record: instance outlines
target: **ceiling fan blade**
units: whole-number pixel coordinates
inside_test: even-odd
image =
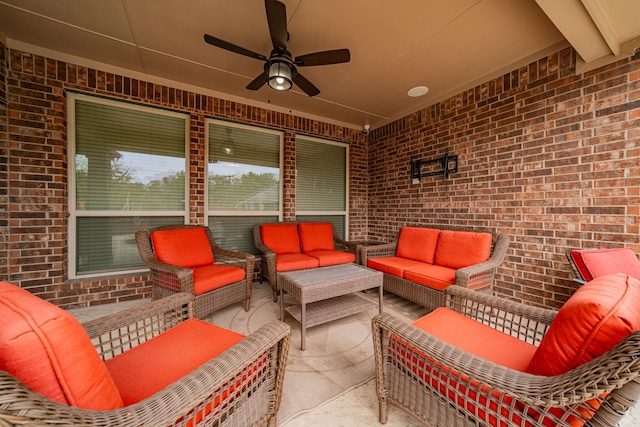
[[[264,72],[258,76],[251,82],[246,86],[246,89],[253,90],[257,90],[261,88],[264,84],[268,82],[268,76],[266,72]]]
[[[350,53],[348,49],[339,49],[337,50],[333,50],[313,53],[300,56],[295,58],[295,64],[299,66],[307,66],[326,65],[349,62],[350,60]]]
[[[263,55],[241,47],[225,41],[207,34],[204,34],[204,39],[207,43],[220,48],[236,53],[260,60],[266,61],[267,58]]]
[[[268,24],[273,46],[277,50],[286,51],[288,36],[287,28],[286,7],[283,3],[277,0],[265,0],[265,5]]]
[[[305,93],[311,97],[319,94],[321,91],[308,80],[299,73],[296,73],[293,79],[294,83],[302,89]]]

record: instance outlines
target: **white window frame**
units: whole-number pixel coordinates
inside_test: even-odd
[[[188,224],[189,216],[190,197],[189,186],[189,163],[190,123],[189,114],[152,107],[72,92],[68,92],[67,101],[68,124],[67,128],[68,144],[68,182],[69,194],[68,201],[69,205],[68,242],[68,270],[70,279],[101,277],[132,273],[138,273],[148,271],[147,267],[141,268],[117,270],[93,273],[78,273],[76,264],[77,254],[76,240],[77,236],[77,217],[130,217],[134,216],[147,217],[159,217],[172,216],[184,218],[184,224]],[[76,101],[82,101],[133,110],[185,119],[185,206],[184,210],[174,211],[122,211],[104,210],[80,211],[76,209],[76,172],[75,167],[76,145],[76,122],[75,109]]]

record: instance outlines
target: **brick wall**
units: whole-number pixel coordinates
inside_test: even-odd
[[[496,292],[500,295],[542,306],[559,307],[577,288],[564,252],[574,248],[630,246],[640,253],[640,55],[582,75],[575,75],[575,52],[571,49],[566,49],[373,131],[370,136],[369,169],[369,235],[370,239],[388,241],[407,223],[468,224],[493,228],[512,237],[506,261],[498,272]],[[441,176],[424,178],[416,186],[410,183],[410,160],[442,158],[446,148],[459,157],[459,170],[445,181]]]
[[[350,143],[352,184],[350,190],[352,194],[366,194],[366,180],[355,174],[366,174],[366,145],[361,131],[255,107],[139,80],[6,48],[0,44],[1,55],[7,56],[0,71],[0,77],[6,77],[6,86],[0,85],[0,97],[6,93],[8,112],[0,98],[0,133],[9,146],[8,152],[3,151],[0,168],[0,222],[9,220],[9,227],[2,227],[0,246],[0,279],[15,283],[46,299],[64,307],[98,304],[147,297],[151,293],[147,275],[130,275],[88,280],[68,280],[68,259],[67,155],[66,90],[72,90],[179,110],[190,114],[190,223],[199,224],[204,222],[205,147],[204,124],[206,117],[221,118],[249,124],[257,124],[284,131],[285,155],[285,219],[295,218],[295,134],[300,133]],[[362,196],[350,196],[358,202],[352,205],[349,219],[357,232],[351,237],[363,239],[366,231],[366,207],[361,204]]]
[[[6,64],[6,51],[0,43],[0,280],[8,277],[9,260],[8,258],[9,254],[8,249],[9,233],[8,222],[9,218],[8,175],[8,137],[7,130],[8,114],[6,90],[6,75],[7,71]]]

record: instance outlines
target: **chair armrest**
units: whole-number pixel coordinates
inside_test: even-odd
[[[445,288],[445,306],[474,320],[534,345],[538,345],[554,319],[557,311],[532,306],[478,292],[455,285]]]
[[[290,328],[285,323],[275,320],[268,323],[229,349],[179,380],[145,400],[121,409],[102,411],[85,410],[57,403],[33,392],[8,373],[0,371],[0,396],[13,398],[0,401],[0,425],[6,418],[8,425],[36,424],[41,426],[52,425],[82,426],[95,425],[114,425],[125,427],[148,425],[173,425],[177,422],[191,419],[198,413],[204,413],[202,422],[196,425],[217,425],[215,420],[224,420],[231,425],[261,425],[274,418],[280,406],[284,373],[290,340]],[[214,407],[215,411],[205,411],[205,406]],[[233,387],[234,393],[225,393]],[[221,398],[221,402],[215,402],[215,398]]]
[[[230,264],[237,266],[246,270],[246,266],[255,265],[255,256],[252,254],[224,249],[216,245],[212,247],[216,263],[221,262],[221,263]]]
[[[148,303],[99,318],[83,323],[83,326],[103,360],[106,360],[116,355],[132,348],[154,337],[188,319],[194,317],[193,295],[182,292]]]
[[[366,246],[362,246],[360,250],[361,256],[360,255],[361,260],[360,261],[362,265],[366,266],[369,258],[373,258],[393,256],[395,255],[397,246],[397,240],[390,243],[378,245]]]
[[[576,413],[587,410],[593,411],[588,401],[594,399],[603,402],[603,396],[610,393],[607,399],[616,403],[604,402],[603,406],[619,407],[619,413],[602,425],[615,425],[628,409],[640,396],[638,385],[640,360],[634,357],[640,345],[640,331],[635,332],[609,352],[564,374],[551,377],[538,376],[513,370],[493,363],[462,350],[423,331],[388,313],[381,313],[372,319],[372,328],[376,369],[376,386],[380,402],[407,399],[408,390],[394,390],[395,385],[390,387],[390,377],[399,382],[399,377],[409,376],[404,384],[416,384],[416,388],[422,392],[438,396],[438,387],[454,394],[459,404],[448,402],[458,408],[451,410],[462,412],[472,420],[476,415],[468,409],[468,405],[480,407],[488,413],[511,420],[513,412],[517,417],[532,409],[554,420],[553,407]],[[410,351],[410,364],[404,361],[402,352],[391,350],[389,344],[392,339],[406,352]],[[527,418],[531,426],[543,426],[542,422],[537,423],[533,418]],[[438,401],[438,405],[448,405],[442,399],[449,400],[442,396]],[[629,397],[629,401],[620,406],[625,393]],[[410,396],[412,402],[420,401],[419,397]],[[464,388],[452,387],[453,384],[461,384]]]

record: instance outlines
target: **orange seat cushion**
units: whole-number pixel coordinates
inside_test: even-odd
[[[260,227],[262,243],[278,255],[280,254],[301,253],[299,239],[298,228],[295,224],[264,224]]]
[[[193,318],[183,322],[148,341],[105,362],[126,406],[147,398],[183,377],[229,348],[243,339],[244,335],[213,325],[198,319]]]
[[[245,279],[245,270],[238,267],[221,264],[215,264],[194,268],[193,271],[194,294],[199,295],[208,291]]]
[[[599,276],[621,272],[640,280],[640,261],[633,250],[630,248],[613,248],[611,249],[583,250],[571,250],[570,255],[582,277],[586,281],[590,281]]]
[[[416,268],[424,265],[424,262],[409,259],[395,256],[391,257],[387,257],[371,258],[367,260],[367,265],[368,267],[382,272],[391,275],[403,278],[405,270],[412,268]]]
[[[439,307],[432,312],[413,322],[413,325],[454,346],[477,356],[495,363],[524,373],[538,347],[469,318],[448,308]]]
[[[316,223],[300,223],[298,226],[300,238],[300,243],[302,252],[318,251],[323,250],[334,250],[335,248],[333,237],[333,227],[331,223],[327,222],[320,222]]]
[[[437,265],[425,264],[419,267],[415,267],[405,270],[404,275],[405,279],[416,283],[424,285],[437,290],[442,291],[447,287],[455,283],[456,275],[456,270],[454,269]]]
[[[336,250],[318,250],[314,251],[305,252],[304,254],[318,259],[319,265],[320,267],[340,264],[353,263],[355,262],[356,258],[355,254],[348,252]]]
[[[621,273],[611,275],[607,275],[594,279],[578,289],[560,309],[541,342],[526,372],[538,375],[551,376],[562,374],[607,352],[633,332],[640,329],[640,280]]]
[[[492,235],[488,233],[484,233],[444,230],[440,232],[438,240],[435,257],[435,264],[456,269],[462,268],[483,262],[488,260],[491,254],[492,240]]]
[[[163,262],[189,268],[193,268],[213,264],[214,260],[214,256],[204,228],[185,228],[181,229],[156,231],[151,234],[151,238],[153,245],[153,249],[157,259]]]
[[[430,264],[434,263],[435,254],[440,230],[436,229],[417,227],[403,227],[400,232],[396,252],[396,256],[425,262]]]
[[[83,327],[72,315],[58,307],[12,284],[0,282],[0,369],[14,376],[32,390],[50,399],[67,405],[94,410],[109,410],[123,407],[123,402],[113,380]]]
[[[297,254],[286,254],[276,255],[276,271],[279,272],[297,270],[302,269],[315,268],[319,266],[319,259],[303,254],[299,253]]]

